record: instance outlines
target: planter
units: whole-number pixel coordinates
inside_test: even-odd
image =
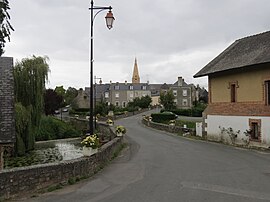
[[[120,133],[117,133],[115,134],[119,137],[123,136],[123,133],[121,131]]]
[[[98,148],[94,149],[90,147],[85,147],[84,145],[83,150],[83,155],[86,156],[90,156],[96,153],[97,153],[98,149],[96,149]]]

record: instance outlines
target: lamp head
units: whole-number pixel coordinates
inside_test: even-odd
[[[107,29],[111,29],[113,27],[113,23],[115,19],[113,16],[113,13],[111,11],[110,9],[105,18],[107,27],[109,28]]]

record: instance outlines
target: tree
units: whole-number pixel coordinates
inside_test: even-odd
[[[57,94],[63,98],[62,101],[61,105],[60,106],[60,107],[64,107],[66,105],[64,97],[65,97],[66,90],[65,90],[63,86],[56,86],[55,90],[54,90]]]
[[[6,37],[10,42],[10,34],[11,34],[10,30],[14,31],[14,30],[9,21],[10,20],[10,16],[8,12],[9,8],[10,9],[8,0],[1,0],[0,5],[0,24],[1,22],[0,31],[0,56],[2,56],[4,52],[5,42],[6,44]]]
[[[69,104],[70,105],[74,99],[76,96],[77,98],[78,92],[79,91],[75,88],[71,87],[69,87],[66,91],[64,98],[65,98],[66,104]]]
[[[41,116],[44,112],[44,102],[45,84],[48,80],[49,66],[47,62],[49,57],[40,57],[32,56],[32,58],[25,58],[20,62],[16,62],[14,69],[15,94],[15,101],[25,107],[30,114],[31,120],[31,124],[28,124],[30,128],[26,135],[19,134],[23,141],[25,145],[25,150],[28,151],[34,149],[35,134],[38,129],[40,122]],[[22,116],[22,113],[17,116]]]
[[[165,110],[169,110],[176,109],[176,105],[174,101],[175,97],[173,94],[173,92],[171,89],[170,91],[166,92],[168,93],[162,92],[160,96],[160,102],[159,100],[160,104],[162,104],[164,106]]]
[[[134,98],[134,100],[128,103],[128,107],[132,107],[133,108],[137,107],[144,108],[148,108],[151,102],[152,102],[152,98],[150,96],[146,95],[147,96],[144,96],[140,98],[138,97]]]
[[[48,115],[53,115],[55,111],[55,110],[59,109],[61,104],[63,101],[63,100],[62,96],[58,95],[55,91],[51,89],[47,89],[45,93],[44,99],[45,107],[45,114]]]

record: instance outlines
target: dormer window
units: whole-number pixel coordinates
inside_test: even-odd
[[[116,85],[115,88],[115,90],[119,90],[119,85]]]
[[[146,90],[146,86],[142,86],[142,90]]]
[[[133,86],[132,85],[128,87],[130,88],[128,89],[133,90]]]

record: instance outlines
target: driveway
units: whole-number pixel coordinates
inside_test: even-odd
[[[167,202],[190,201],[211,201],[215,202],[220,201],[241,201],[245,202],[254,201],[270,201],[270,154],[266,152],[241,149],[219,144],[187,139],[164,132],[145,127],[140,123],[141,114],[118,121],[117,124],[121,124],[127,127],[127,134],[125,138],[129,142],[130,146],[123,151],[113,162],[93,177],[77,184],[68,186],[60,190],[54,192],[48,193],[36,198],[28,199],[26,201],[51,201],[64,202],[77,201],[84,202],[88,201],[117,202]]]

